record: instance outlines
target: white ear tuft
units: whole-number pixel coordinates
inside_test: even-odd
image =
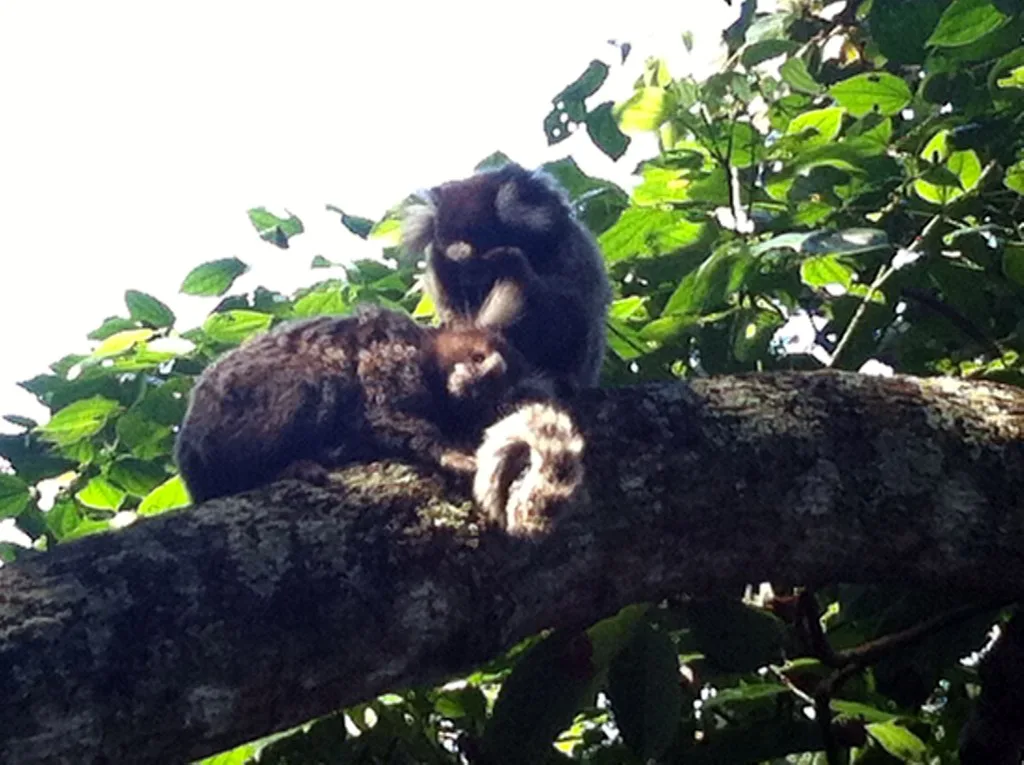
[[[424,252],[428,244],[433,240],[437,210],[435,204],[428,198],[421,204],[414,204],[407,207],[403,213],[402,220],[402,243],[410,251],[420,253]]]

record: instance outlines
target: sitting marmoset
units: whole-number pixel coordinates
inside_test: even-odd
[[[531,376],[523,359],[494,331],[463,325],[437,329],[423,327],[403,314],[370,308],[349,317],[325,317],[290,323],[253,338],[212,365],[196,383],[176,445],[176,457],[183,478],[195,503],[231,494],[287,477],[323,480],[328,467],[389,457],[419,460],[459,472],[473,472],[477,458],[484,460],[486,477],[478,473],[473,490],[487,519],[513,534],[532,533],[545,525],[532,519],[550,516],[578,482],[581,445],[566,415],[550,401],[545,378]],[[551,422],[561,423],[564,442],[552,437]],[[486,427],[494,431],[473,456]],[[508,512],[527,503],[529,511]]]
[[[507,339],[533,366],[570,391],[596,385],[605,353],[605,321],[611,293],[600,252],[591,234],[573,216],[566,194],[550,176],[511,163],[498,169],[479,172],[468,178],[445,183],[424,193],[422,204],[408,207],[403,224],[403,241],[411,251],[426,254],[426,288],[432,297],[443,325],[467,320],[503,331]]]
[[[309,478],[317,463],[328,466],[392,456],[423,460],[465,473],[474,469],[473,453],[483,429],[497,418],[499,405],[512,385],[523,379],[526,369],[520,357],[494,332],[469,326],[429,329],[402,314],[378,309],[365,309],[350,317],[324,317],[289,323],[255,337],[217,361],[197,380],[176,445],[176,458],[187,487],[196,502],[245,490],[287,475]]]

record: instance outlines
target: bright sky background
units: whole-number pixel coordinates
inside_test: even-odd
[[[123,293],[128,287],[152,293],[177,311],[179,331],[195,325],[217,301],[177,295],[182,278],[194,265],[235,255],[254,267],[236,286],[251,289],[260,283],[284,292],[325,276],[307,268],[316,253],[337,260],[368,254],[323,206],[331,203],[353,213],[375,218],[410,191],[469,173],[475,163],[498,148],[528,166],[572,153],[588,172],[622,181],[653,145],[639,141],[618,164],[603,158],[582,134],[549,149],[541,125],[553,95],[580,74],[593,57],[618,62],[608,37],[633,42],[634,52],[598,97],[623,96],[649,53],[666,56],[675,75],[708,64],[718,49],[719,33],[738,13],[720,0],[635,0],[629,3],[598,0],[522,0],[506,5],[488,2],[228,1],[156,3],[102,0],[8,1],[0,9],[0,203],[4,224],[0,247],[0,412],[42,417],[45,410],[13,383],[35,375],[64,354],[89,350],[85,335],[109,315],[124,314]],[[259,205],[300,216],[308,230],[285,252],[260,241],[244,212]],[[695,52],[687,57],[680,36],[687,29],[695,35]]]

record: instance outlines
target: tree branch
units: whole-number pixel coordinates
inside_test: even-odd
[[[3,763],[165,763],[192,760],[390,690],[438,681],[468,669],[545,626],[586,626],[627,604],[681,593],[737,592],[745,583],[776,577],[813,586],[835,581],[914,585],[994,596],[1020,595],[1024,585],[1024,390],[947,379],[879,378],[829,372],[715,379],[589,392],[575,408],[587,441],[587,490],[570,515],[540,544],[478,529],[472,507],[438,477],[388,463],[351,467],[340,474],[342,492],[286,482],[69,544],[0,570],[0,757]]]

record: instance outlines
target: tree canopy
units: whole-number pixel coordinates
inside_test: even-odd
[[[502,655],[502,642],[468,648],[443,687],[385,688],[392,692],[206,760],[215,763],[537,762],[631,763],[956,762],[959,732],[1019,763],[1019,730],[975,706],[979,685],[977,653],[1020,589],[1018,558],[988,538],[950,553],[958,528],[915,528],[915,502],[926,518],[961,517],[965,537],[974,511],[1001,520],[987,532],[1015,540],[1024,509],[1010,467],[1020,465],[1021,399],[988,383],[1024,386],[1024,128],[1024,8],[1016,0],[883,0],[791,3],[765,14],[745,0],[725,35],[729,57],[704,81],[672,73],[660,58],[643,62],[633,93],[620,103],[600,99],[610,66],[630,65],[628,45],[617,50],[626,63],[594,61],[553,99],[542,126],[551,144],[589,139],[615,160],[638,132],[657,135],[658,153],[638,164],[631,189],[585,174],[570,156],[545,166],[568,190],[578,215],[598,237],[615,288],[604,382],[608,387],[739,374],[857,370],[960,379],[923,387],[922,409],[870,405],[910,396],[900,383],[838,397],[769,376],[802,393],[770,413],[820,423],[799,401],[821,395],[837,430],[821,440],[835,450],[810,483],[774,484],[756,473],[784,470],[787,439],[761,443],[748,462],[699,463],[724,486],[719,495],[683,483],[697,507],[712,508],[714,497],[750,513],[751,525],[718,526],[722,550],[742,549],[751,557],[703,561],[708,568],[758,560],[749,532],[772,536],[770,518],[786,519],[786,544],[773,537],[771,550],[787,559],[750,568],[749,579],[686,573],[736,590],[712,592],[651,572],[650,594],[623,586],[636,600],[607,620],[530,637]],[[8,414],[23,433],[0,436],[0,518],[13,518],[36,549],[0,544],[9,571],[28,571],[67,542],[100,533],[115,539],[137,517],[157,535],[190,514],[188,497],[170,454],[195,376],[217,356],[281,320],[347,312],[360,302],[375,302],[429,321],[434,310],[416,282],[420,267],[399,245],[401,202],[378,221],[329,206],[351,235],[381,243],[382,259],[353,261],[316,256],[310,286],[288,295],[263,287],[241,294],[232,285],[249,266],[235,257],[199,264],[184,277],[180,291],[216,301],[202,326],[183,330],[160,298],[128,289],[124,309],[90,332],[92,353],[66,356],[23,385],[53,413],[45,424]],[[779,508],[806,509],[807,546],[822,543],[814,509],[823,492],[850,494],[850,506],[873,508],[850,526],[835,522],[857,556],[827,571],[799,565],[802,533]],[[284,252],[304,228],[299,218],[258,208],[247,212],[259,236]],[[649,513],[642,492],[622,490],[620,513]],[[641,406],[583,403],[582,411],[626,413],[645,419]],[[645,447],[624,424],[619,435],[622,461]],[[1024,671],[1002,687],[1000,699],[1024,699]],[[745,495],[735,471],[753,486],[787,492],[783,498]],[[595,447],[614,475],[610,434]],[[0,689],[11,677],[0,632]],[[42,509],[41,481],[57,487],[51,508]],[[937,412],[949,414],[933,431],[917,429]],[[978,493],[976,475],[1002,482]],[[772,580],[774,596],[754,591],[762,579]],[[845,391],[847,376],[823,377]],[[687,493],[670,512],[685,513]],[[947,395],[961,408],[941,409]],[[918,479],[928,490],[905,491]],[[482,167],[506,160],[497,152]]]

